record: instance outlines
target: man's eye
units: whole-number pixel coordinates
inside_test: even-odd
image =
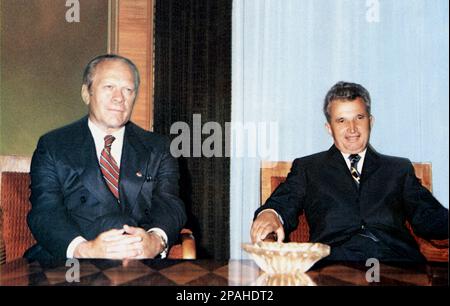
[[[361,120],[365,119],[365,116],[363,115],[359,115],[358,114],[357,119]]]
[[[344,119],[340,118],[341,119],[337,119],[337,123],[343,123],[344,121]]]
[[[104,87],[107,89],[111,89],[114,87],[111,85],[105,85]]]

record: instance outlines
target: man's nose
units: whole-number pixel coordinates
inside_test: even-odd
[[[121,90],[119,89],[115,89],[113,92],[113,101],[116,102],[123,102],[125,100],[124,97],[124,96]]]
[[[357,126],[356,124],[353,120],[349,122],[348,129],[351,133],[353,133],[357,131]]]

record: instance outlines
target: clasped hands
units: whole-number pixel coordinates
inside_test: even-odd
[[[80,243],[76,248],[74,254],[74,258],[94,258],[117,259],[136,259],[153,258],[162,252],[164,248],[164,243],[159,235],[152,232],[148,232],[141,228],[124,225],[123,229],[113,229],[102,233],[93,240]]]

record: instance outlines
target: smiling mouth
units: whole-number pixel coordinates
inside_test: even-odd
[[[351,142],[355,142],[355,141],[359,140],[360,136],[350,136],[346,137],[347,140]]]
[[[111,109],[107,110],[111,112],[119,112],[120,113],[125,112],[125,110]]]

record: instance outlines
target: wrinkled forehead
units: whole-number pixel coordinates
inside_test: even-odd
[[[99,81],[106,78],[125,79],[133,83],[135,82],[135,78],[134,73],[131,67],[126,63],[120,60],[116,59],[109,60],[105,60],[97,64],[95,68],[93,69],[92,78],[93,81]]]

